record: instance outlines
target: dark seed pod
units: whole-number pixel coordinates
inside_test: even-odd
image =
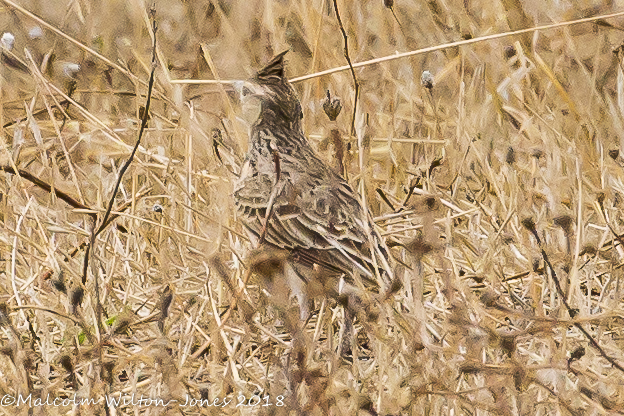
[[[74,309],[81,305],[82,302],[84,298],[84,289],[81,287],[76,287],[76,288],[72,290],[70,297],[70,303],[73,309]]]
[[[516,56],[517,52],[514,46],[513,45],[509,45],[504,48],[504,55],[506,59],[509,59],[515,56]]]
[[[511,165],[512,164],[516,161],[516,158],[515,151],[511,145],[508,149],[506,156],[506,163]]]
[[[585,354],[585,348],[582,346],[581,346],[572,351],[569,361],[570,362],[581,359]]]
[[[618,158],[619,154],[619,149],[611,149],[613,150],[609,150],[608,155],[614,160],[616,160]]]
[[[573,227],[573,219],[568,215],[560,215],[562,216],[555,217],[554,220],[554,224],[562,228],[566,236],[570,236],[572,234],[573,230],[572,225]]]
[[[342,108],[342,105],[339,97],[331,97],[328,89],[327,95],[323,102],[323,109],[325,113],[331,121],[335,121],[340,113]]]
[[[433,75],[428,71],[426,70],[422,72],[421,79],[421,85],[427,89],[429,90],[433,89],[434,83],[434,79]]]
[[[63,355],[60,359],[60,363],[63,368],[64,368],[66,372],[71,373],[73,373],[74,369],[72,361],[70,356],[68,355]]]

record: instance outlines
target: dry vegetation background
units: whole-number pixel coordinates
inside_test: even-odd
[[[624,247],[621,210],[624,203],[623,159],[617,151],[624,136],[624,85],[619,48],[624,38],[622,17],[474,43],[358,68],[355,73],[361,87],[355,136],[349,137],[354,90],[349,70],[293,83],[303,102],[305,130],[313,144],[333,165],[342,142],[349,181],[364,194],[382,234],[387,237],[399,286],[391,293],[374,295],[357,311],[350,356],[338,353],[351,332],[339,299],[319,300],[307,327],[296,322],[298,314],[262,290],[275,270],[260,266],[239,294],[251,262],[249,245],[234,214],[232,187],[247,146],[245,127],[236,120],[237,102],[228,85],[171,83],[172,79],[245,79],[281,50],[289,48],[287,72],[291,78],[344,65],[343,42],[331,1],[156,1],[157,65],[150,119],[140,147],[115,196],[114,218],[95,239],[85,277],[84,260],[93,230],[100,225],[121,169],[138,137],[151,66],[152,36],[148,5],[140,1],[20,0],[19,5],[36,14],[60,33],[1,0],[0,27],[15,35],[14,49],[3,51],[0,211],[0,396],[32,395],[33,405],[0,407],[2,414],[170,414],[599,415],[624,413],[622,308]],[[392,11],[380,0],[338,1],[354,63],[464,39],[624,10],[622,2],[458,1],[395,1]],[[169,401],[169,406],[84,404],[80,406],[34,405],[34,399],[133,395]],[[327,90],[341,98],[344,107],[335,124],[329,122],[321,107]],[[181,406],[187,397],[234,400],[226,407]],[[262,398],[259,406],[235,407],[239,395]],[[434,77],[433,89],[421,86],[421,73],[427,69]],[[341,141],[326,140],[332,129],[340,129]],[[80,204],[72,207],[61,191]]]

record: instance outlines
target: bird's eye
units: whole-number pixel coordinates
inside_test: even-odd
[[[252,94],[252,92],[249,88],[245,87],[242,90],[242,96],[244,96],[244,97]]]

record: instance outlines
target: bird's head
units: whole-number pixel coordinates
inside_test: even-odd
[[[252,125],[262,122],[277,124],[287,124],[291,128],[300,128],[300,121],[303,116],[300,102],[295,92],[285,77],[284,68],[284,57],[286,50],[275,57],[262,69],[256,73],[254,77],[246,81],[239,81],[233,84],[240,98],[243,108],[243,118]]]

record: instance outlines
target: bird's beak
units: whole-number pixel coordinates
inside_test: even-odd
[[[264,97],[266,94],[265,90],[260,86],[248,81],[234,81],[232,85],[237,94],[241,100]]]
[[[245,81],[234,81],[232,85],[237,94],[240,95],[242,94],[243,86],[244,88]]]

